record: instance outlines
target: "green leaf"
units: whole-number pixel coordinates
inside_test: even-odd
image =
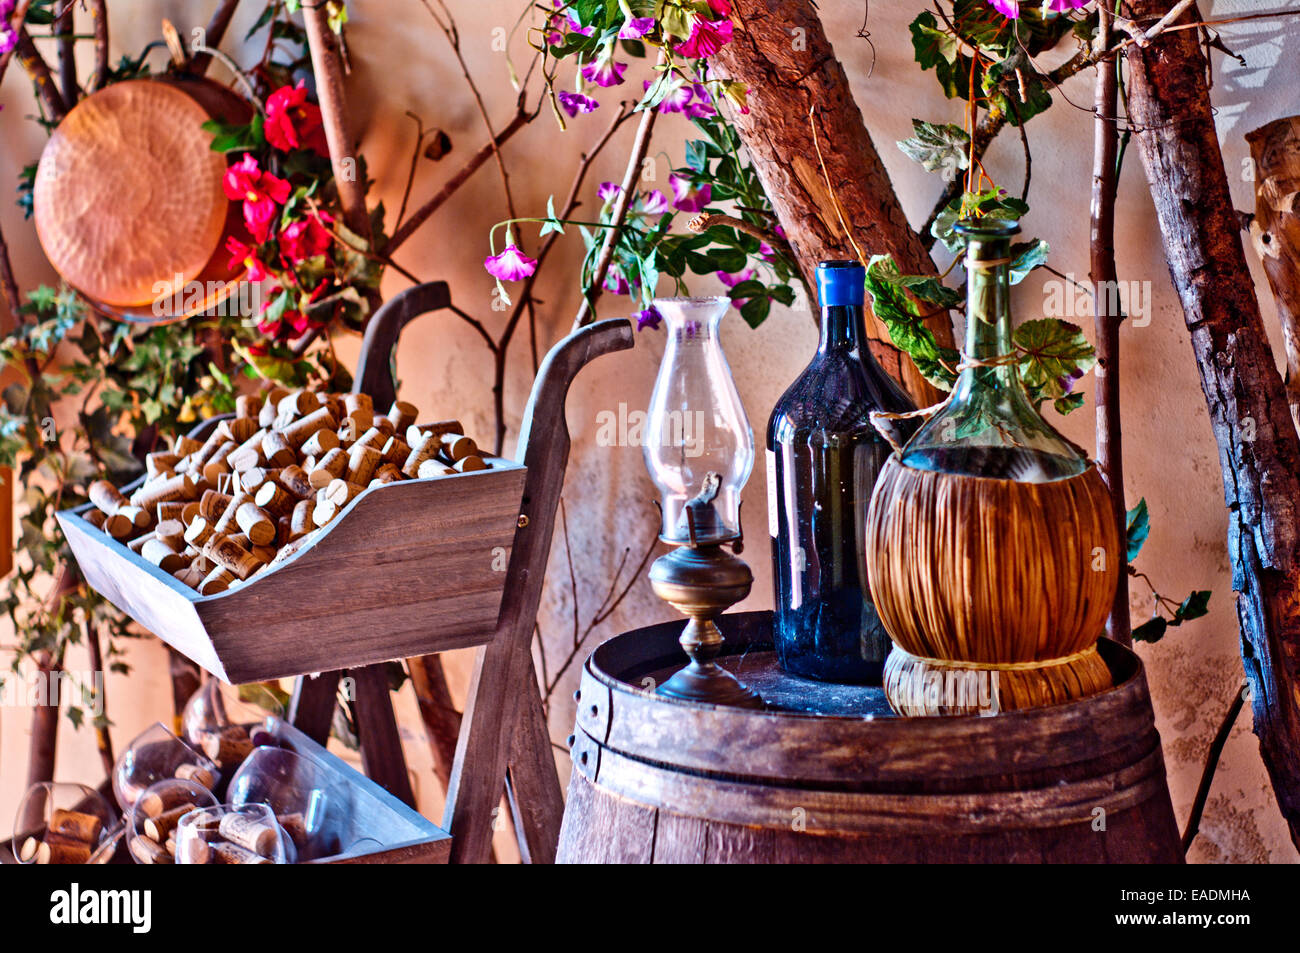
[[[1127,560],[1130,564],[1135,561],[1149,535],[1150,529],[1148,505],[1143,497],[1136,506],[1127,512],[1126,519]]]
[[[539,236],[544,236],[553,232],[560,234],[564,234],[564,225],[557,215],[554,208],[554,195],[548,196],[547,207],[546,220],[539,231]]]
[[[1013,332],[1013,342],[1019,353],[1019,369],[1022,382],[1033,400],[1037,402],[1047,399],[1055,400],[1071,393],[1074,382],[1096,364],[1095,350],[1084,336],[1081,327],[1059,319],[1044,318],[1024,322]]]
[[[757,328],[767,317],[770,311],[770,302],[766,295],[748,299],[740,311],[742,317],[751,328]]]
[[[1208,612],[1208,602],[1212,594],[1211,591],[1194,591],[1185,598],[1178,608],[1175,614],[1175,621],[1179,623],[1205,616]]]
[[[1036,239],[1026,243],[1015,243],[1011,246],[1010,251],[1013,259],[1009,267],[1011,285],[1020,283],[1032,270],[1046,263],[1050,249],[1049,243],[1042,239]]]
[[[952,181],[959,171],[967,169],[969,164],[968,152],[971,138],[961,127],[953,124],[934,124],[912,118],[914,134],[911,138],[897,141],[897,145],[904,154],[921,164],[926,171],[940,173],[945,181]]]
[[[1167,631],[1168,623],[1163,617],[1155,616],[1147,622],[1133,629],[1131,634],[1134,641],[1152,643],[1160,641]]]

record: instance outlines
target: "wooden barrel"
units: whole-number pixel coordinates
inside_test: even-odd
[[[772,651],[771,612],[723,616],[723,663],[764,697],[770,709],[757,711],[682,702],[655,695],[652,689],[683,664],[676,640],[683,623],[666,623],[619,635],[596,649],[583,670],[572,750],[573,770],[559,847],[560,862],[673,863],[692,862],[1183,862],[1145,676],[1137,656],[1106,639],[1100,647],[1114,677],[1114,687],[1091,697],[1052,707],[985,716],[909,719],[892,716],[880,688],[829,685],[781,673]]]

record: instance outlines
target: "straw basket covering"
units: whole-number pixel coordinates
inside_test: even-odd
[[[1094,466],[1074,477],[1052,482],[1029,483],[916,470],[891,457],[877,482],[867,520],[866,550],[872,598],[896,648],[886,665],[886,693],[897,712],[912,715],[1019,709],[1062,702],[1101,691],[1111,685],[1109,671],[1095,651],[1114,596],[1122,558],[1105,485]],[[949,688],[955,683],[967,687],[955,700]]]
[[[211,116],[201,103],[174,83],[140,80],[113,84],[85,99],[58,126],[42,154],[34,190],[35,221],[40,242],[51,263],[65,280],[92,299],[122,309],[147,305],[176,291],[202,273],[217,251],[231,206],[221,188],[227,160],[210,149],[211,135],[200,128]]]

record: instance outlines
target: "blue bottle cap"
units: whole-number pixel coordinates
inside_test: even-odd
[[[830,260],[820,262],[817,267],[816,274],[820,303],[823,308],[835,306],[863,306],[865,298],[865,270],[859,262],[852,260]]]

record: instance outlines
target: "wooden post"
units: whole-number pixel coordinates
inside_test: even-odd
[[[1300,117],[1294,116],[1276,120],[1246,135],[1254,164],[1256,207],[1250,230],[1253,247],[1259,255],[1275,298],[1282,331],[1287,363],[1286,394],[1293,420],[1300,428],[1300,208],[1296,205],[1300,184]]]
[[[1195,30],[1166,31],[1148,45],[1129,45],[1126,56],[1130,72],[1129,111],[1161,229],[1172,280],[1181,299],[1219,452],[1229,516],[1229,545],[1240,626],[1243,660],[1252,695],[1256,731],[1280,808],[1289,823],[1293,841],[1300,845],[1300,502],[1300,444],[1263,324],[1247,264],[1216,133],[1206,80],[1206,64]],[[1135,0],[1133,18],[1152,23],[1174,8],[1170,0]],[[1193,6],[1180,22],[1195,22],[1200,16]]]
[[[822,157],[848,227],[863,254],[890,253],[905,273],[938,274],[918,235],[911,229],[854,100],[845,71],[836,58],[812,0],[735,0],[733,6],[740,23],[732,43],[721,48],[712,61],[722,74],[749,86],[748,113],[735,115],[735,123],[789,241],[807,286],[813,290],[815,265],[824,258],[855,258],[853,243],[842,225],[819,164],[808,113],[814,104]],[[943,396],[927,382],[905,355],[888,345],[872,351],[921,406],[935,403]],[[943,312],[925,322],[942,346],[952,347],[954,342],[950,319]],[[867,333],[883,343],[889,340],[884,326],[871,315]],[[791,42],[797,34],[804,43]]]

